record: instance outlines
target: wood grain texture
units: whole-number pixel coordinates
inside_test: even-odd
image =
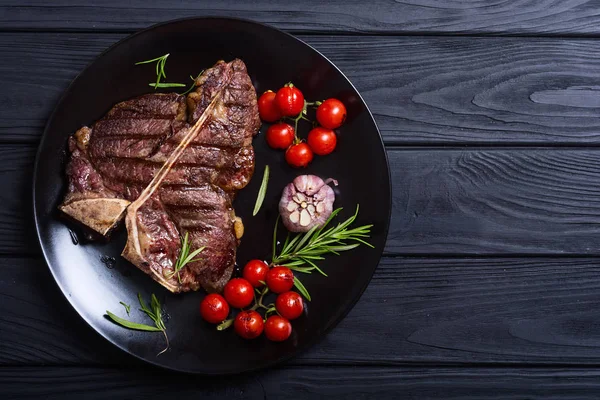
[[[432,365],[468,365],[474,363],[491,366],[548,365],[554,364],[600,366],[600,317],[597,311],[600,306],[600,260],[552,258],[527,259],[513,258],[487,259],[432,259],[384,257],[363,297],[343,321],[317,344],[291,361],[289,365],[331,366]],[[0,365],[24,366],[29,365],[106,365],[139,367],[142,363],[119,351],[89,328],[70,306],[57,287],[41,258],[3,258],[0,263],[3,273],[0,279]]]
[[[424,149],[388,151],[393,189],[393,206],[391,226],[386,249],[388,253],[415,254],[495,254],[503,253],[536,254],[600,254],[600,214],[597,208],[600,191],[597,185],[600,180],[600,153],[596,150],[525,149],[465,150],[438,150]]]
[[[573,149],[569,150],[547,149],[478,149],[452,150],[404,148],[391,148],[388,152],[393,188],[392,218],[385,252],[389,255],[480,254],[576,254],[599,255],[600,251],[600,150]],[[31,173],[35,151],[34,145],[0,145],[0,174],[4,175],[0,183],[0,196],[3,206],[0,210],[0,254],[39,254],[31,216],[30,189]]]
[[[0,398],[113,399],[117,398],[290,399],[310,398],[445,399],[464,398],[596,399],[600,390],[600,322],[598,318],[600,263],[599,197],[600,159],[600,138],[599,44],[590,39],[600,35],[600,9],[594,0],[525,0],[519,1],[439,0],[295,2],[214,0],[169,2],[153,0],[87,2],[79,1],[0,1],[0,232]],[[113,347],[84,323],[62,295],[41,258],[31,216],[31,182],[34,152],[48,117],[69,82],[102,51],[131,32],[174,18],[211,15],[249,18],[291,31],[329,57],[354,82],[373,112],[387,144],[393,183],[393,216],[386,252],[366,293],[342,323],[315,346],[283,366],[250,375],[206,379],[150,368]],[[460,35],[520,36],[499,38]]]
[[[419,33],[474,34],[597,35],[600,31],[600,13],[596,2],[589,0],[525,0],[521,1],[453,0],[448,1],[426,0],[404,0],[400,1],[380,0],[366,2],[358,0],[312,1],[290,2],[262,0],[247,2],[236,0],[219,0],[202,1],[186,0],[174,2],[154,0],[138,0],[123,2],[112,0],[94,3],[62,0],[49,3],[42,0],[22,2],[4,0],[0,7],[0,28],[6,30],[15,29],[122,30],[129,31],[172,19],[197,16],[216,16],[248,18],[294,32],[351,32],[396,34]]]
[[[49,399],[102,399],[132,398],[155,399],[187,399],[191,398],[214,399],[344,399],[500,399],[515,398],[538,399],[597,399],[600,374],[598,369],[578,369],[546,368],[542,369],[520,368],[509,369],[489,368],[462,368],[374,367],[366,368],[344,367],[298,367],[273,369],[260,375],[238,376],[225,379],[201,378],[155,370],[123,370],[107,368],[72,367],[58,368],[26,367],[22,368],[0,367],[0,394],[3,398],[18,399],[40,398]]]
[[[32,183],[33,179],[33,167],[35,156],[35,146],[12,146],[0,145],[0,204],[3,204],[0,208],[0,254],[16,255],[21,254],[40,254],[40,249],[33,221]]]
[[[364,97],[375,117],[387,144],[485,144],[600,145],[600,43],[589,40],[564,40],[508,38],[313,36],[301,37],[331,59],[347,75]],[[63,34],[0,33],[0,79],[3,89],[0,95],[0,142],[35,142],[39,139],[46,121],[70,81],[101,52],[126,35],[73,33]]]

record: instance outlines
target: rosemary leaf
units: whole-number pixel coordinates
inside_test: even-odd
[[[330,249],[328,250],[333,252],[334,251],[338,252],[343,251],[347,251],[355,248],[359,246],[359,243],[355,243],[355,244],[340,246],[332,246],[327,249]]]
[[[343,210],[343,208],[337,208],[331,213],[329,217],[326,221],[317,232],[316,235],[318,237],[326,226],[337,216],[337,214]]]
[[[191,75],[189,76],[192,81],[193,81],[192,84],[189,89],[182,93],[180,94],[182,95],[186,95],[191,92],[195,87],[196,89],[196,81],[202,74],[205,70],[202,70],[195,78],[192,76]]]
[[[274,258],[276,253],[277,235],[278,224],[279,222],[280,217],[278,214],[278,217],[277,217],[274,229],[273,237],[272,252]]]
[[[314,267],[307,267],[291,266],[288,264],[286,264],[282,265],[290,269],[291,270],[304,273],[311,274]],[[301,263],[304,264],[304,262]]]
[[[149,83],[149,86],[156,88],[162,88],[179,87],[183,87],[187,86],[185,84],[177,83]]]
[[[161,63],[160,70],[162,74],[162,77],[166,79],[165,67],[166,63],[166,58],[165,58],[159,62]]]
[[[294,248],[294,252],[298,252],[307,241],[319,227],[318,225],[314,225],[309,231],[302,235],[301,234],[302,237],[300,241],[298,242]]]
[[[296,244],[301,238],[302,235],[296,235],[288,244],[286,248],[282,249],[282,254],[280,255],[288,254]]]
[[[135,65],[147,64],[148,63],[157,62],[163,59],[166,59],[170,54],[168,53],[164,55],[153,59],[142,61],[135,63]]]
[[[194,81],[191,85],[185,92],[181,93],[181,95],[185,95],[184,96],[191,92],[196,86]]]
[[[130,315],[130,312],[131,306],[121,301],[120,304],[123,305],[125,309],[128,316]]]
[[[265,168],[262,181],[257,197],[253,213],[253,216],[256,216],[259,211],[262,204],[264,200],[266,194],[268,181],[269,179],[269,166],[267,165],[266,164]]]
[[[111,320],[119,325],[129,329],[145,331],[158,332],[162,330],[157,327],[138,323],[129,321],[119,317],[107,310],[106,313]]]
[[[302,261],[308,264],[312,267],[311,270],[315,268],[318,272],[326,277],[327,277],[327,273],[326,275],[314,262],[309,259],[305,258],[302,258]]]
[[[305,255],[304,255],[299,259],[304,260],[310,260],[308,259],[315,260],[324,260],[325,258],[319,255],[307,254]],[[331,249],[328,247],[325,249],[329,252],[331,252]]]
[[[310,295],[307,290],[302,283],[297,277],[294,277],[294,285],[303,296],[309,301],[311,301],[311,299]]]
[[[324,272],[317,266],[315,264],[314,268],[322,275],[326,277],[328,277],[328,275]]]
[[[288,234],[286,236],[285,243],[284,241],[283,248],[286,248],[289,242],[290,236],[289,231]]]
[[[152,294],[151,297],[151,305],[154,315],[159,316],[161,315],[161,308],[160,304],[158,300],[154,294]]]
[[[296,266],[300,266],[306,263],[302,260],[295,260],[297,261],[288,262],[280,265],[285,266],[291,268],[291,267]]]

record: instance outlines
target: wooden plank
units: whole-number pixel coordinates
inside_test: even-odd
[[[116,0],[105,1],[91,5],[86,2],[62,0],[49,3],[42,0],[30,0],[25,3],[14,1],[3,1],[0,10],[0,28],[7,30],[13,29],[124,30],[129,31],[172,19],[197,16],[215,16],[248,18],[294,32],[348,32],[399,34],[422,33],[481,34],[496,34],[595,35],[599,33],[600,20],[597,4],[589,0],[539,0],[496,2],[458,0],[446,2],[424,0],[391,2],[382,0],[366,2],[358,0],[328,1],[311,0],[300,2],[276,2],[265,0],[246,2],[238,0],[212,0],[199,2],[192,0],[169,2],[154,0],[120,2]]]
[[[597,399],[600,374],[599,369],[525,368],[474,368],[362,367],[310,367],[276,368],[257,374],[220,378],[202,378],[194,376],[169,373],[158,369],[129,370],[110,368],[68,367],[64,368],[32,367],[15,368],[10,367],[0,367],[0,394],[5,398],[17,399],[28,398],[61,399],[104,399],[127,398],[164,399],[165,395],[176,398],[229,399],[262,399],[275,398],[296,399],[319,398],[354,399],[361,398],[394,399],[400,398],[413,399],[497,399],[515,398],[538,399]]]
[[[301,37],[315,47],[337,64],[356,86],[373,112],[387,144],[444,144],[523,145],[527,144],[560,145],[600,145],[600,118],[597,113],[600,106],[600,43],[596,41],[564,39],[397,37],[325,36],[302,36]],[[36,142],[42,133],[44,124],[61,95],[71,80],[103,50],[125,36],[121,34],[104,34],[66,33],[62,34],[0,33],[0,82],[3,88],[0,97],[0,142]]]
[[[435,149],[391,148],[388,152],[393,190],[393,202],[391,226],[385,251],[390,255],[479,254],[600,254],[600,188],[600,149],[469,149],[461,150]],[[0,145],[0,200],[4,206],[0,209],[0,254],[38,254],[31,216],[31,173],[35,149],[32,145]]]
[[[524,149],[448,150],[416,149],[412,150],[392,149],[388,151],[393,190],[393,210],[386,250],[389,254],[580,254],[600,255],[600,214],[599,205],[600,159],[598,150],[563,150],[523,148]]]
[[[563,258],[431,259],[384,257],[361,300],[341,323],[316,345],[293,360],[289,365],[371,365],[466,365],[474,363],[491,366],[510,365],[600,365],[600,317],[597,311],[600,306],[600,260]],[[140,362],[122,353],[92,331],[70,306],[55,284],[41,258],[10,258],[2,257],[0,263],[3,273],[0,281],[0,365],[24,366],[29,365],[113,365],[139,367]]]
[[[33,167],[35,155],[35,147],[31,145],[23,146],[14,146],[0,145],[0,195],[0,204],[4,205],[0,209],[0,254],[39,254],[40,250],[33,220],[32,184],[33,176]]]

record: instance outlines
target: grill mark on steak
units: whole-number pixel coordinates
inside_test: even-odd
[[[145,119],[150,115],[155,119],[161,118],[168,119],[174,119],[180,121],[186,121],[186,100],[184,96],[174,93],[169,93],[165,94],[158,94],[143,96],[129,100],[124,101],[114,106],[103,119],[106,120],[115,118],[119,119],[132,118],[140,118]]]
[[[241,189],[248,183],[253,173],[253,166],[254,154],[249,152],[249,155],[234,154],[239,159],[229,164],[223,164],[220,159],[216,164],[207,161],[206,163],[200,162],[196,164],[189,161],[185,163],[176,163],[170,170],[162,181],[162,185],[178,185],[195,186],[204,182],[213,183],[228,192]],[[99,164],[98,169],[103,175],[110,175],[114,183],[136,184],[140,185],[147,184],[163,165],[152,160],[117,158],[112,157]]]
[[[150,94],[119,103],[94,125],[82,150],[72,151],[70,165],[85,164],[94,171],[88,176],[100,178],[101,185],[91,185],[89,190],[81,192],[75,187],[86,168],[67,168],[70,184],[64,205],[71,196],[80,196],[83,201],[134,201],[127,211],[128,243],[122,255],[173,292],[196,290],[201,286],[210,291],[220,291],[232,274],[238,242],[233,231],[234,212],[231,203],[236,191],[247,185],[254,171],[254,152],[250,142],[260,126],[255,91],[242,61],[235,60],[230,63],[220,62],[197,78],[195,91],[186,97],[176,94]],[[192,249],[206,246],[199,261],[191,263],[180,272],[181,282],[171,274],[180,249],[180,239],[187,231]],[[89,227],[94,216],[85,215],[78,219]]]
[[[254,152],[252,146],[248,146],[240,148],[222,148],[201,144],[200,145],[191,143],[177,162],[177,166],[194,165],[198,165],[218,168],[223,167],[227,167],[229,164],[237,162],[238,158],[243,158]],[[141,161],[150,164],[162,165],[166,161],[167,157],[162,153],[158,154],[150,154],[150,151],[153,146],[148,146],[138,140],[125,141],[117,140],[116,146],[106,142],[101,145],[107,148],[93,153],[95,161],[104,161],[121,160],[124,162],[137,162]],[[150,140],[151,143],[159,143],[159,140]]]

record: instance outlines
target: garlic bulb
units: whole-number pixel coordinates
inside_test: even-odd
[[[335,200],[335,195],[333,189],[327,184],[332,182],[337,186],[337,181],[331,178],[324,181],[316,175],[300,175],[284,188],[282,196],[279,205],[279,211],[284,224],[289,231],[294,232],[306,232],[316,225],[323,225],[333,210],[333,204]]]

